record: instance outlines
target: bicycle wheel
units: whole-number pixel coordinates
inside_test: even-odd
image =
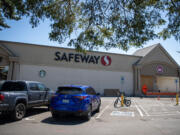
[[[128,108],[131,104],[131,100],[125,99],[124,102],[125,100],[125,104]]]
[[[122,105],[119,103],[121,103],[119,99],[116,99],[114,103],[114,107],[117,108],[118,108]]]

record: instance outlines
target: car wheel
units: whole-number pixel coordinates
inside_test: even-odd
[[[25,104],[21,103],[18,103],[15,107],[15,108],[12,114],[12,118],[15,120],[20,120],[25,116],[26,112],[26,108]]]
[[[101,112],[100,111],[100,105],[102,104],[99,104],[97,109],[96,110],[97,113]]]
[[[50,105],[48,105],[47,108],[48,111],[50,111]]]
[[[58,114],[54,112],[51,112],[53,118],[56,118],[54,119],[58,118]]]
[[[93,107],[89,106],[88,111],[85,116],[86,121],[87,120],[90,120],[92,115],[92,108]]]

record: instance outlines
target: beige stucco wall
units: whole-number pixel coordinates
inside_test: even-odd
[[[178,76],[177,68],[173,67],[174,66],[168,65],[160,62],[158,63],[153,63],[145,65],[142,67],[141,72],[142,75],[155,75],[170,76]],[[157,67],[159,66],[162,66],[163,67],[163,71],[162,73],[158,73],[157,71]]]
[[[44,83],[49,87],[54,90],[56,90],[58,86],[73,84],[89,85],[95,88],[96,91],[101,93],[102,95],[105,89],[120,89],[125,91],[126,95],[132,95],[133,93],[133,73],[131,72],[127,72],[107,71],[93,70],[70,68],[59,67],[51,66],[30,65],[27,65],[21,64],[20,69],[20,79],[23,80],[30,80],[39,81]],[[45,70],[46,72],[46,76],[42,79],[39,75],[39,71],[41,70]],[[121,80],[122,75],[125,79],[123,84],[122,85]]]
[[[142,64],[143,62],[143,66],[144,65],[157,61],[155,62],[162,63],[166,63],[172,66],[177,67],[177,66],[170,58],[169,59],[167,54],[166,56],[166,52],[162,50],[163,49],[159,46],[158,46],[152,50],[149,54],[145,56],[141,62]]]
[[[8,49],[13,55],[10,65],[11,72],[8,73],[9,79],[13,79],[34,80],[43,82],[47,84],[47,86],[55,90],[57,86],[67,84],[84,84],[93,86],[98,92],[103,93],[103,89],[124,89],[128,95],[132,95],[134,92],[137,96],[140,89],[141,83],[140,85],[141,80],[140,75],[148,75],[171,76],[175,77],[179,76],[177,70],[179,67],[174,61],[167,53],[162,47],[158,46],[143,58],[139,56],[125,55],[109,53],[97,52],[87,52],[87,55],[94,56],[110,56],[112,61],[111,66],[103,66],[101,63],[101,57],[98,64],[88,63],[84,63],[80,62],[78,63],[73,60],[70,62],[60,61],[56,61],[55,58],[56,58],[55,53],[58,52],[69,54],[69,53],[85,55],[77,52],[73,49],[67,49],[58,47],[54,47],[13,42],[0,41],[0,45],[2,45]],[[42,69],[47,70],[47,75],[44,79],[39,77],[38,72]],[[159,65],[163,66],[163,74],[157,74],[157,66]],[[126,81],[122,87],[121,83],[121,77],[124,76]],[[6,57],[3,50],[0,50],[0,55],[4,56]],[[10,78],[10,74],[12,77]]]
[[[177,71],[179,67],[178,66],[172,58],[171,59],[168,53],[167,55],[167,52],[160,46],[158,46],[152,50],[148,55],[144,57],[142,61],[139,63],[142,65],[141,72],[142,75],[154,75],[171,76],[178,76],[178,71]],[[158,73],[157,70],[158,65],[163,67],[163,71],[162,73]]]
[[[178,80],[177,87],[177,91],[179,92],[179,78],[177,77],[162,77],[158,76],[157,79],[157,83],[158,89],[162,92],[176,92],[176,86],[175,79],[177,79]]]
[[[9,62],[8,55],[1,47],[0,50],[0,58],[1,56],[0,66],[5,66],[9,65]]]
[[[80,63],[82,62],[77,63],[73,61],[69,62],[63,61],[55,61],[54,59],[56,58],[55,54],[57,51],[62,53],[66,52],[66,54],[71,53],[85,55],[77,52],[73,49],[68,49],[57,47],[53,47],[36,45],[19,43],[9,42],[0,42],[0,43],[13,52],[15,56],[19,57],[16,67],[16,74],[15,72],[17,78],[12,78],[14,79],[27,80],[31,80],[43,82],[49,87],[54,90],[60,85],[73,84],[79,84],[90,85],[95,88],[97,92],[103,93],[105,89],[119,89],[124,91],[128,95],[133,95],[133,64],[138,61],[142,57],[134,56],[117,54],[97,52],[87,52],[87,55],[96,56],[110,56],[112,61],[110,66],[103,66],[101,63],[101,59],[99,59],[98,64],[88,63]],[[45,70],[47,73],[46,77],[42,78],[38,75],[40,70]],[[121,84],[121,77],[125,78],[124,84]]]
[[[175,77],[179,77],[180,75],[178,72],[179,66],[168,53],[161,45],[157,45],[145,56],[135,65],[134,66],[134,83],[135,95],[142,95],[141,91],[142,89],[142,87],[140,87],[144,84],[141,84],[143,78],[141,78],[141,75],[152,76],[153,78],[157,76]],[[157,67],[159,67],[160,65],[163,69],[163,73],[162,71],[161,73],[157,71]]]
[[[14,43],[4,42],[2,43],[9,49],[17,56],[19,57],[20,63],[21,64],[41,65],[60,67],[67,67],[72,68],[70,67],[81,69],[103,70],[112,71],[131,72],[133,72],[132,66],[140,57],[133,56],[127,55],[113,54],[109,53],[89,52],[87,54],[98,56],[102,56],[107,55],[111,57],[112,61],[112,62],[110,66],[103,66],[99,59],[99,64],[80,63],[76,63],[72,61],[70,62],[64,62],[56,61],[54,60],[55,56],[55,52],[60,51],[58,52],[75,53],[79,53],[72,49],[65,49],[57,47],[40,46],[36,45]]]

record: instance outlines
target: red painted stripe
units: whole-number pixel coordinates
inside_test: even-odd
[[[176,93],[172,93],[162,92],[163,93],[157,92],[147,92],[146,95],[176,95]]]

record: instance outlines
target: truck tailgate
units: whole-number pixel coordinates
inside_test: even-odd
[[[9,105],[9,93],[7,92],[0,92],[0,111],[6,111],[8,109]]]

